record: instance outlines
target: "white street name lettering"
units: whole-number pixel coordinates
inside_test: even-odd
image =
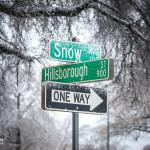
[[[71,78],[80,77],[81,82],[83,80],[83,76],[84,77],[88,75],[88,67],[84,64],[83,66],[77,67],[64,68],[64,69],[60,67],[58,68],[53,68],[45,69],[45,80],[49,80],[47,81],[51,80],[52,82],[52,80],[67,79]]]
[[[75,60],[80,60],[81,56],[81,54],[82,50],[80,49],[75,49],[71,48],[67,49],[66,47],[60,47],[62,46],[58,43],[55,43],[55,46],[56,52],[54,52],[55,57],[59,58],[59,57],[72,59],[73,58],[77,59]]]

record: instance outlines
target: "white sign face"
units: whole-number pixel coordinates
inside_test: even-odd
[[[106,113],[107,111],[107,92],[103,89],[89,87],[85,87],[71,84],[58,83],[54,82],[47,82],[45,86],[45,105],[44,109],[46,109],[59,110],[76,112],[76,111],[88,113]]]

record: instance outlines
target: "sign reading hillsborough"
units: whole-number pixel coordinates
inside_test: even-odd
[[[113,69],[114,66],[113,61],[114,60],[110,59],[103,58],[103,59],[92,61],[79,63],[75,64],[71,64],[59,66],[51,67],[42,69],[42,82],[50,81],[54,81],[66,83],[84,82],[96,81],[101,80],[105,80],[112,79],[114,74]]]

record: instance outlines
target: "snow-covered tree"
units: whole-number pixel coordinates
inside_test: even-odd
[[[54,38],[66,40],[71,40],[74,36],[83,35],[87,38],[90,43],[96,44],[101,46],[103,50],[102,57],[113,57],[115,60],[115,77],[112,83],[113,85],[108,85],[108,87],[113,94],[114,100],[111,100],[110,105],[111,112],[116,117],[115,121],[116,121],[113,129],[118,133],[122,128],[127,132],[135,131],[136,130],[149,133],[150,131],[150,104],[149,99],[150,91],[149,87],[150,81],[150,69],[149,65],[150,61],[150,10],[150,4],[149,0],[58,0],[2,0],[0,3],[0,127],[7,130],[12,125],[16,125],[16,144],[21,145],[21,131],[23,126],[21,122],[25,121],[29,117],[31,112],[30,108],[40,103],[40,75],[36,76],[35,73],[40,71],[40,69],[35,70],[36,66],[40,67],[48,62],[48,65],[53,65],[53,61],[48,61],[48,42],[50,38]],[[20,145],[16,148],[21,149]],[[121,128],[114,128],[118,126]]]

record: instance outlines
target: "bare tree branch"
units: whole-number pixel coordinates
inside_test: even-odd
[[[71,8],[67,7],[54,7],[50,6],[52,7],[46,6],[44,7],[40,6],[42,7],[34,6],[29,8],[25,7],[19,7],[19,6],[16,8],[9,4],[5,4],[4,2],[0,2],[0,12],[2,12],[8,15],[10,15],[18,17],[36,17],[43,16],[47,17],[56,16],[76,16],[84,10],[88,8],[90,8],[90,4],[97,1],[98,0],[88,0],[76,6],[70,7]]]
[[[119,12],[115,7],[111,7],[110,5],[106,4],[101,1],[98,1],[99,4],[114,12],[116,13],[120,13]]]
[[[111,20],[116,22],[127,27],[130,31],[136,35],[142,40],[145,42],[148,42],[150,40],[142,34],[142,33],[132,26],[132,25],[133,24],[128,21],[124,19],[120,18],[117,16],[103,10],[98,7],[99,6],[95,4],[94,6],[92,3],[93,8],[95,8],[98,12],[107,17],[111,19]]]
[[[27,56],[20,52],[14,49],[10,48],[6,47],[8,46],[0,45],[0,54],[14,55],[15,56],[21,59],[27,61],[32,62],[37,58],[33,57]]]
[[[146,25],[150,28],[150,22],[147,17],[148,17],[144,12],[137,4],[135,4],[137,3],[132,0],[127,0],[139,13],[142,17]]]
[[[150,133],[150,126],[131,126],[131,127],[128,132],[130,132],[135,131],[135,130],[144,132],[149,133]]]

